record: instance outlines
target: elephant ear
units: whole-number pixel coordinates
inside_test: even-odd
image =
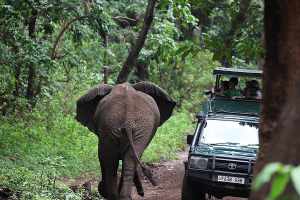
[[[91,131],[97,134],[97,128],[94,119],[94,115],[98,104],[100,100],[108,94],[109,94],[113,87],[111,85],[103,84],[98,85],[98,86],[91,89],[84,95],[77,100],[76,117],[75,117],[78,122],[85,126]]]
[[[176,104],[177,103],[173,100],[171,98],[163,89],[152,83],[148,82],[140,82],[133,85],[131,86],[134,88],[139,91],[143,92],[153,97],[153,98],[156,102],[160,112],[160,125],[161,125],[166,121],[169,119]]]

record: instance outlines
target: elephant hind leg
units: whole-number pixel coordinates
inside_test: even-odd
[[[99,184],[98,189],[101,195],[105,198],[109,200],[118,200],[118,194],[117,185],[118,177],[117,173],[119,162],[119,156],[118,151],[115,150],[115,146],[111,145],[109,140],[104,140],[104,139],[100,142],[99,147],[99,158],[101,167],[102,175],[102,180]]]
[[[134,183],[136,187],[137,191],[137,192],[140,196],[144,197],[144,192],[141,180],[137,169],[136,168],[134,179]]]
[[[134,175],[134,179],[133,179],[135,187],[136,187],[137,192],[140,196],[144,197],[144,191],[140,177],[138,170],[136,170]],[[123,174],[122,174],[120,179],[119,188],[119,192],[120,194],[121,190],[123,182]]]
[[[132,151],[130,148],[125,154],[123,159],[122,166],[122,175],[120,184],[120,188],[119,200],[131,200],[131,195],[133,182],[136,170],[136,166],[137,166],[135,159],[133,159]]]

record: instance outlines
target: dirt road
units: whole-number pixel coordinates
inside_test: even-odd
[[[159,185],[155,187],[154,187],[148,182],[144,181],[143,185],[144,187],[145,192],[145,196],[142,198],[138,196],[136,192],[134,192],[133,197],[133,199],[138,200],[179,200],[181,196],[181,184],[184,173],[184,169],[183,162],[184,159],[187,154],[186,152],[182,152],[178,154],[178,160],[168,161],[160,164],[156,167],[155,172],[156,176],[158,177],[158,181]]]
[[[184,174],[184,168],[183,161],[186,160],[187,152],[180,152],[177,156],[178,159],[176,160],[169,161],[154,165],[154,172],[156,177],[158,177],[158,186],[154,187],[145,179],[142,180],[145,193],[145,197],[141,197],[133,190],[133,200],[181,200],[181,192],[182,182]],[[87,187],[91,187],[95,189],[97,188],[98,180],[99,182],[99,177],[97,177],[93,174],[85,174],[75,179],[70,179],[66,178],[62,180],[65,184],[69,186],[73,190],[75,190],[82,186]],[[10,192],[0,188],[0,199],[7,199]],[[247,199],[228,197],[223,198],[223,200],[247,200]],[[218,200],[213,198],[208,200]],[[90,186],[84,186],[85,184]],[[91,199],[90,197],[86,199]]]
[[[181,191],[182,181],[184,174],[184,168],[183,161],[186,160],[187,152],[182,152],[178,154],[178,160],[168,161],[160,164],[156,166],[155,173],[158,177],[158,181],[159,185],[154,188],[150,183],[143,179],[143,184],[145,192],[145,196],[143,197],[138,196],[134,190],[133,197],[134,200],[181,200]],[[222,200],[248,200],[246,199],[230,197],[226,197]]]
[[[142,180],[145,194],[144,198],[139,196],[134,189],[133,194],[133,200],[181,200],[181,192],[182,182],[184,174],[184,168],[183,161],[186,160],[187,152],[180,152],[177,156],[177,160],[173,160],[164,162],[158,164],[154,164],[154,172],[156,177],[158,177],[158,186],[154,187],[146,180]],[[81,177],[70,182],[71,181],[63,180],[67,185],[80,186],[85,182],[91,183],[92,187],[96,190],[99,179],[100,178],[93,175],[86,174]],[[230,197],[226,197],[222,200],[248,200],[246,199]],[[208,200],[218,200],[213,198]]]

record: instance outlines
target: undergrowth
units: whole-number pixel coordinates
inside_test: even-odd
[[[73,115],[60,112],[42,112],[39,110],[28,114],[16,117],[4,118],[0,118],[0,188],[9,188],[13,193],[12,199],[81,199],[83,194],[79,192],[75,193],[62,182],[62,177],[76,177],[84,173],[94,174],[98,177],[100,172],[97,154],[98,138],[92,133],[75,121]],[[157,162],[161,160],[173,159],[177,151],[184,149],[184,136],[191,126],[191,124],[188,113],[182,112],[173,115],[163,126],[159,128],[153,140],[143,156],[144,162]],[[99,198],[94,190],[95,199]]]
[[[156,133],[152,141],[142,157],[145,162],[156,162],[161,160],[165,160],[176,159],[176,153],[185,149],[186,134],[190,132],[192,127],[192,123],[191,118],[189,113],[185,112],[178,112],[169,119],[166,124],[159,128]]]

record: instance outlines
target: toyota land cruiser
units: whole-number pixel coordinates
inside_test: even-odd
[[[188,159],[185,163],[185,173],[182,190],[182,200],[205,200],[206,194],[221,198],[225,196],[230,196],[247,197],[250,191],[253,175],[253,167],[255,163],[259,145],[258,133],[260,106],[260,100],[233,99],[220,97],[212,95],[204,105],[203,112],[197,115],[198,121],[194,135],[187,136],[187,142],[190,146]],[[236,74],[234,70],[230,73],[218,69],[220,74],[227,73],[232,76]],[[249,71],[246,73],[241,73],[237,75],[249,75]],[[255,71],[257,78],[262,74]]]

